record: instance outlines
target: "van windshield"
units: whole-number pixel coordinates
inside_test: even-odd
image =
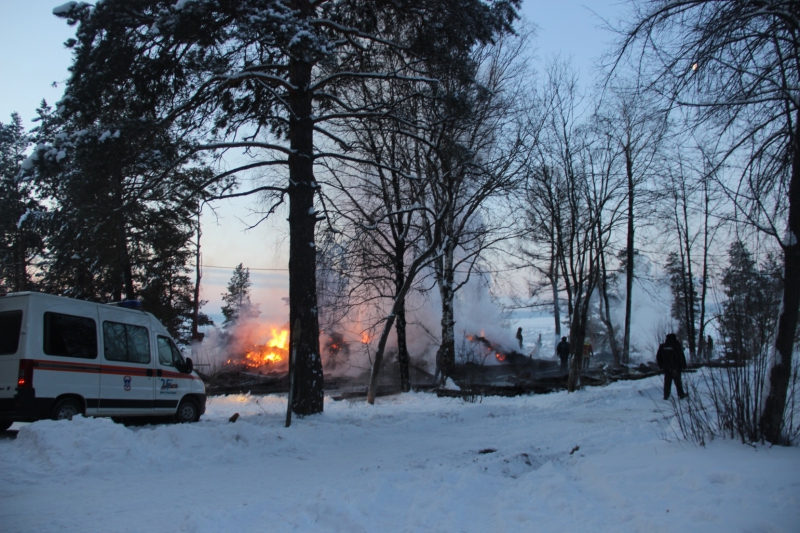
[[[0,355],[11,355],[16,353],[18,348],[23,312],[20,310],[14,311],[0,312]]]

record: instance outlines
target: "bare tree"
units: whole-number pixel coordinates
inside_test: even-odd
[[[652,88],[669,102],[687,109],[692,122],[714,132],[725,147],[723,161],[741,169],[739,183],[731,196],[746,220],[777,240],[784,252],[784,280],[783,304],[775,341],[775,355],[771,364],[768,395],[764,405],[761,423],[764,438],[773,443],[783,442],[783,431],[800,301],[800,5],[794,0],[745,0],[739,1],[689,0],[678,2],[667,0],[648,0],[634,5],[634,22],[623,30],[617,64],[625,57],[634,57],[641,75],[650,81]]]
[[[550,250],[558,266],[540,267],[540,271],[555,278],[554,273],[561,272],[557,282],[553,284],[554,301],[562,283],[566,297],[572,358],[568,387],[571,392],[577,389],[583,365],[583,349],[593,293],[601,282],[605,252],[613,229],[620,219],[624,195],[620,195],[620,182],[614,169],[618,151],[611,148],[608,136],[594,136],[595,130],[582,123],[577,115],[580,105],[576,76],[566,64],[555,62],[548,67],[546,85],[540,97],[546,117],[542,122],[543,128],[528,165],[525,204],[530,239],[543,245],[544,250]]]
[[[350,141],[351,151],[371,160],[373,164],[361,164],[345,161],[329,168],[330,178],[323,177],[320,182],[328,185],[326,193],[327,203],[336,214],[336,232],[341,233],[346,242],[343,247],[346,252],[342,259],[348,264],[345,269],[350,282],[349,305],[357,307],[373,301],[379,309],[386,299],[398,302],[394,312],[401,391],[410,391],[410,359],[406,337],[406,308],[404,295],[409,289],[405,287],[410,273],[412,286],[416,272],[410,272],[409,264],[422,236],[418,220],[421,197],[426,186],[420,179],[412,175],[410,154],[413,143],[398,124],[380,119],[367,119],[344,125]]]
[[[482,261],[491,250],[514,236],[516,225],[499,200],[512,192],[521,181],[521,150],[525,142],[518,126],[516,106],[525,76],[524,54],[527,44],[527,36],[505,38],[492,45],[479,48],[473,53],[473,61],[478,67],[477,83],[468,84],[455,78],[440,86],[441,96],[422,110],[427,127],[419,134],[415,159],[417,163],[416,174],[428,176],[423,202],[428,208],[424,213],[434,213],[443,217],[437,224],[425,215],[422,222],[427,243],[440,242],[441,249],[432,262],[432,270],[440,295],[442,310],[440,346],[436,356],[437,372],[443,383],[455,366],[455,334],[454,301],[457,292],[467,284],[473,275],[487,272]]]
[[[613,139],[622,156],[620,160],[623,166],[620,173],[626,177],[627,203],[627,220],[625,253],[626,289],[623,346],[621,359],[626,365],[630,360],[630,344],[633,295],[633,284],[635,273],[635,235],[636,223],[635,210],[641,208],[639,194],[644,182],[651,178],[656,158],[667,128],[666,115],[655,106],[653,102],[637,83],[614,80],[622,85],[613,88],[597,114],[597,122],[603,133]]]
[[[523,266],[534,269],[534,275],[545,278],[544,286],[551,290],[555,324],[556,338],[561,335],[561,322],[560,296],[562,280],[566,298],[568,321],[573,317],[572,286],[564,268],[564,254],[569,240],[570,218],[567,199],[567,176],[572,164],[564,164],[574,151],[572,144],[577,136],[575,114],[577,106],[577,78],[569,65],[556,59],[547,66],[543,88],[532,100],[532,104],[528,109],[526,124],[536,141],[528,145],[529,154],[525,167],[526,177],[519,201],[519,211],[525,214],[523,222],[524,236],[519,251]],[[536,284],[531,284],[531,297],[538,297],[539,289]]]

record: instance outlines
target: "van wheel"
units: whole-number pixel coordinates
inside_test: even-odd
[[[74,399],[67,398],[58,402],[53,411],[52,418],[55,420],[63,420],[65,419],[70,420],[74,417],[82,413],[81,405]]]
[[[175,423],[189,423],[198,421],[200,416],[199,407],[196,401],[190,398],[186,398],[180,404],[177,411],[174,416]]]
[[[0,419],[0,432],[3,432],[10,428],[13,423],[13,421],[9,419]]]

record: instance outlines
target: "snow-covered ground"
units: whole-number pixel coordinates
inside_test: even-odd
[[[0,531],[11,532],[333,532],[630,532],[800,532],[800,449],[743,445],[735,441],[716,440],[704,448],[676,439],[667,419],[670,404],[659,399],[661,381],[650,379],[567,393],[515,398],[487,398],[474,405],[421,393],[378,399],[377,404],[326,401],[325,414],[295,421],[290,429],[283,428],[286,398],[239,396],[212,398],[201,423],[127,428],[104,418],[38,422],[23,427],[15,440],[0,440]],[[227,421],[234,412],[242,414],[235,424]]]

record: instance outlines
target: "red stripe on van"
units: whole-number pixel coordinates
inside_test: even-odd
[[[102,365],[70,362],[66,361],[34,360],[34,365],[37,370],[86,373],[95,374],[99,373],[113,375],[118,375],[147,376],[147,371],[153,369],[150,367],[139,367]],[[179,379],[189,379],[194,380],[199,378],[192,375],[175,372],[161,369],[164,377]]]
[[[103,366],[101,372],[102,374],[119,375],[146,376],[148,370],[152,370],[151,368],[131,367],[109,366]]]
[[[162,368],[162,371],[163,377],[170,378],[176,378],[178,379],[191,377],[192,379],[196,379],[193,375],[189,375],[182,373],[172,371],[164,370]]]
[[[96,364],[90,364],[54,361],[36,360],[35,365],[37,369],[42,370],[67,371],[76,372],[99,373],[101,370],[101,366]]]

